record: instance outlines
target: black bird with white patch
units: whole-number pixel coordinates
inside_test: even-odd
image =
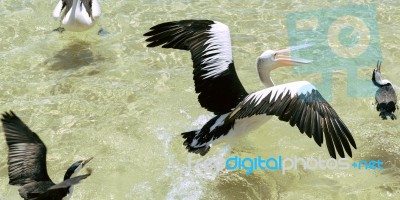
[[[394,114],[394,113],[397,107],[398,110],[397,101],[397,97],[394,89],[391,82],[387,80],[386,79],[382,80],[381,75],[381,61],[378,61],[376,68],[373,72],[372,76],[372,80],[373,84],[379,88],[376,92],[375,94],[375,98],[377,106],[377,111],[381,112],[380,113],[379,116],[384,120],[386,120],[388,116],[389,117],[393,120],[397,119],[397,118]]]
[[[182,133],[185,139],[184,143],[189,152],[205,155],[214,143],[235,139],[246,134],[262,125],[274,115],[283,121],[289,122],[291,126],[297,125],[301,133],[306,133],[309,138],[313,137],[316,143],[321,146],[324,134],[330,156],[336,158],[335,148],[341,157],[345,157],[343,148],[351,158],[352,154],[351,145],[356,149],[356,144],[349,130],[333,109],[325,100],[313,85],[305,81],[294,82],[275,86],[270,77],[270,72],[279,67],[311,63],[311,61],[303,59],[291,58],[283,54],[296,50],[308,47],[309,45],[298,46],[276,51],[270,50],[264,52],[257,59],[257,69],[261,81],[267,88],[250,94],[245,90],[236,73],[232,56],[230,34],[229,29],[226,25],[219,22],[207,20],[183,20],[163,23],[153,27],[143,36],[150,36],[145,40],[150,43],[146,46],[153,47],[162,45],[163,48],[170,48],[190,51],[193,60],[195,91],[199,93],[198,100],[202,106],[216,115],[204,125],[201,129]]]
[[[46,146],[35,132],[32,132],[12,111],[2,114],[3,118],[1,119],[6,140],[9,149],[8,156],[8,162],[9,184],[22,186],[18,190],[21,197],[26,200],[58,200],[67,199],[72,195],[73,186],[92,174],[90,169],[89,173],[84,175],[76,176],[77,174],[92,158],[85,160],[78,161],[71,165],[66,172],[64,177],[64,181],[58,184],[53,183],[53,182],[48,175],[46,164]]]

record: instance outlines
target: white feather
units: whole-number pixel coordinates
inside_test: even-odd
[[[296,81],[298,82],[293,82],[279,85],[264,89],[253,93],[247,96],[244,101],[247,102],[245,101],[255,100],[257,105],[263,101],[265,97],[271,93],[270,97],[269,102],[276,101],[277,101],[279,96],[285,96],[289,91],[292,99],[295,95],[307,94],[305,93],[309,92],[310,94],[313,89],[316,90],[316,88],[310,83],[306,81]]]
[[[216,77],[224,71],[228,69],[230,63],[232,63],[232,59],[231,40],[228,26],[219,22],[215,22],[211,25],[211,29],[207,32],[210,34],[211,38],[205,42],[206,46],[208,43],[208,47],[204,50],[204,55],[217,54],[215,55],[203,60],[202,63],[207,65],[205,68],[208,72],[202,76],[205,78]]]
[[[214,125],[210,127],[210,132],[211,132],[217,127],[223,124],[224,121],[226,117],[229,113],[225,114],[224,114],[219,117],[216,121]]]
[[[100,17],[101,13],[101,11],[99,3],[97,0],[92,0],[92,15],[95,20]]]
[[[239,119],[236,120],[234,126],[229,130],[227,134],[218,138],[209,141],[205,144],[199,144],[198,145],[197,140],[193,140],[191,146],[195,148],[202,147],[207,145],[211,146],[213,144],[218,144],[222,142],[226,142],[228,143],[235,142],[236,140],[249,134],[251,131],[256,129],[266,122],[271,119],[272,116],[264,115],[258,115],[256,116],[252,116],[247,118]],[[225,119],[227,114],[223,114],[226,116],[222,117]],[[224,124],[222,120],[220,124]],[[219,118],[218,120],[222,119],[223,118]]]
[[[53,9],[53,13],[52,15],[55,20],[59,20],[61,15],[62,4],[62,0],[60,0],[57,4],[54,10]]]
[[[252,131],[258,128],[265,123],[270,120],[272,116],[266,115],[255,115],[257,116],[246,117],[248,118],[239,119],[235,120],[235,123],[233,128],[229,130],[228,134],[227,134],[219,139],[222,139],[218,141],[218,143],[223,141],[224,142],[231,142],[236,140],[247,135]]]

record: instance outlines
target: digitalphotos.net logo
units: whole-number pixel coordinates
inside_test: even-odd
[[[226,172],[234,170],[244,170],[247,175],[249,175],[257,170],[268,171],[280,171],[284,175],[287,171],[296,170],[307,170],[311,171],[320,170],[348,170],[352,169],[356,170],[379,171],[383,170],[384,162],[378,159],[374,160],[363,160],[355,161],[348,158],[340,158],[336,159],[332,158],[324,159],[321,156],[317,157],[309,157],[305,158],[297,157],[285,157],[280,155],[275,157],[269,157],[265,159],[261,156],[257,156],[252,158],[235,156],[230,156],[230,146],[228,145],[225,149],[220,149],[218,154],[209,157],[193,158],[192,154],[189,155],[186,171],[186,176],[192,173],[207,174],[213,177],[221,172],[225,171]]]
[[[292,56],[313,60],[311,64],[306,67],[293,67],[294,74],[306,74],[317,73],[321,75],[321,80],[313,83],[328,101],[332,101],[332,76],[335,71],[345,71],[347,74],[347,95],[355,97],[372,96],[376,93],[370,79],[360,79],[358,74],[362,68],[375,66],[376,62],[382,58],[381,53],[378,28],[376,8],[376,4],[355,4],[353,5],[336,7],[332,8],[316,10],[308,12],[296,12],[287,14],[287,25],[289,42],[291,46],[306,44],[312,44],[312,47],[299,51],[292,52]]]
[[[227,159],[225,165],[226,169],[231,170],[245,170],[247,175],[251,174],[253,171],[258,170],[281,171],[284,175],[287,171],[294,170],[300,170],[300,169],[313,171],[316,170],[348,170],[352,168],[360,170],[379,170],[379,171],[383,169],[383,162],[379,160],[372,160],[368,161],[364,160],[361,160],[357,162],[351,162],[349,158],[343,158],[335,159],[331,158],[327,159],[322,159],[321,157],[315,158],[312,157],[308,158],[299,158],[301,157],[288,158],[290,157],[284,158],[281,156],[275,157],[271,157],[264,159],[260,156],[252,158],[247,157],[243,158],[236,156]]]

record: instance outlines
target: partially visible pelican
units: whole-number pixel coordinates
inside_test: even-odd
[[[6,140],[9,149],[8,156],[8,164],[9,184],[22,186],[18,190],[21,197],[26,200],[61,200],[71,197],[73,186],[82,180],[87,178],[91,173],[90,169],[88,174],[77,176],[77,174],[92,158],[78,161],[71,165],[67,170],[64,177],[64,181],[56,185],[50,178],[47,171],[46,158],[46,154],[47,150],[45,145],[36,133],[32,132],[12,111],[2,114],[2,122]]]
[[[345,157],[344,149],[350,157],[352,156],[351,145],[356,149],[356,144],[349,130],[333,109],[325,100],[313,85],[305,81],[299,81],[275,86],[270,77],[270,72],[277,68],[310,63],[310,60],[291,58],[283,54],[310,46],[308,45],[299,46],[280,50],[268,50],[262,53],[257,59],[257,68],[260,80],[265,85],[265,89],[250,94],[245,90],[236,73],[232,56],[230,33],[226,25],[219,22],[207,20],[183,20],[163,23],[152,27],[144,36],[150,36],[145,40],[150,43],[147,47],[154,47],[162,45],[163,48],[171,48],[191,51],[192,61],[193,59],[195,91],[199,93],[198,100],[202,106],[216,115],[200,129],[183,133],[184,143],[188,151],[204,155],[208,152],[213,144],[238,138],[257,128],[269,120],[273,115],[278,116],[280,120],[289,122],[291,126],[297,125],[301,133],[306,133],[309,138],[313,137],[316,143],[321,146],[324,134],[330,156],[336,158],[335,148],[340,157]]]
[[[76,32],[86,31],[92,27],[97,19],[101,16],[101,11],[100,6],[97,0],[60,0],[56,6],[53,12],[53,18],[60,21],[60,27],[54,30],[56,31],[63,32],[65,28],[65,30]]]
[[[372,83],[379,88],[376,92],[375,94],[375,98],[377,106],[377,111],[381,112],[380,113],[379,116],[384,120],[386,120],[388,115],[392,120],[398,119],[397,118],[394,114],[394,113],[397,107],[398,110],[397,101],[397,97],[394,89],[391,82],[387,80],[386,79],[382,80],[381,75],[380,68],[381,70],[381,63],[379,60],[376,67],[373,72],[372,77]]]

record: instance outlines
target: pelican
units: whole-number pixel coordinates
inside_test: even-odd
[[[97,19],[101,16],[101,11],[100,6],[97,0],[60,0],[56,6],[53,12],[53,19],[60,21],[60,27],[54,30],[56,31],[63,32],[65,28],[65,30],[76,32],[86,31],[92,27]],[[101,28],[99,32],[102,30]]]
[[[190,51],[192,56],[195,91],[199,93],[198,100],[201,106],[214,113],[215,117],[209,120],[201,129],[182,133],[184,144],[189,152],[205,155],[213,145],[222,142],[229,142],[245,135],[268,121],[273,115],[278,116],[279,120],[287,122],[292,126],[296,125],[301,133],[305,132],[308,137],[312,137],[320,147],[323,142],[323,134],[325,139],[330,156],[336,158],[336,150],[340,157],[345,157],[343,148],[351,158],[352,154],[351,146],[356,149],[356,144],[349,130],[333,109],[313,85],[305,81],[299,81],[275,86],[270,76],[270,72],[277,68],[310,63],[312,61],[284,56],[288,52],[308,47],[310,45],[302,45],[281,50],[268,50],[262,53],[257,59],[257,68],[260,80],[267,88],[250,94],[244,89],[237,75],[232,56],[230,33],[228,26],[220,22],[208,20],[182,20],[162,23],[152,27],[144,36],[147,36],[148,47],[154,47],[162,45],[163,48],[170,48]]]
[[[381,67],[381,63],[379,60],[376,66],[376,69],[373,70],[372,79],[373,84],[379,88],[376,92],[375,94],[375,98],[377,106],[377,111],[381,112],[380,113],[379,116],[384,120],[386,120],[388,116],[393,120],[397,119],[397,118],[394,114],[394,113],[397,107],[398,110],[397,101],[397,97],[394,89],[391,82],[390,81],[385,79],[383,81],[381,78],[381,73],[380,71]]]
[[[46,162],[46,146],[38,136],[37,134],[33,132],[11,111],[3,114],[2,122],[6,140],[9,149],[8,156],[8,164],[9,184],[22,186],[18,190],[21,197],[26,200],[60,200],[71,197],[73,186],[92,174],[90,169],[89,173],[84,175],[76,176],[77,174],[92,158],[78,161],[71,165],[67,170],[64,177],[64,181],[56,185],[50,178],[47,171]]]

